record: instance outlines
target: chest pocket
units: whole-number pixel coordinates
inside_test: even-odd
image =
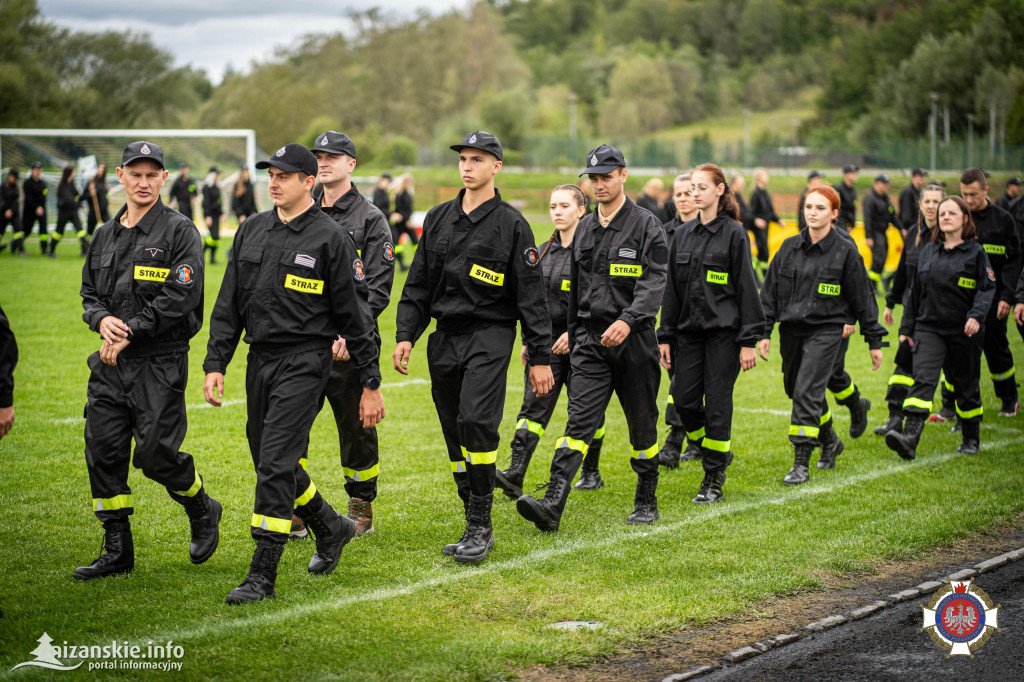
[[[365,246],[365,230],[362,226],[358,227],[352,227],[348,225],[344,225],[345,228],[351,236],[356,246],[358,256],[362,259]]]
[[[113,288],[113,268],[115,252],[103,252],[90,255],[90,268],[93,278],[94,288],[100,296],[106,296],[110,294]]]
[[[482,286],[488,289],[500,291],[507,283],[508,251],[498,246],[493,246],[482,244],[474,244],[467,249],[466,266],[470,283],[476,286]]]
[[[612,243],[608,248],[607,254],[609,265],[609,274],[613,283],[620,283],[627,282],[631,284],[642,275],[642,266],[640,262],[641,245],[632,243],[618,244]]]
[[[814,296],[822,298],[833,299],[838,297],[842,294],[841,283],[843,270],[842,266],[825,266],[820,269],[818,277],[814,283]]]
[[[325,295],[326,284],[322,274],[323,268],[320,257],[319,251],[285,251],[280,258],[278,266],[278,278],[275,286],[283,287],[285,299],[303,299],[312,296],[317,297]]]
[[[145,244],[136,246],[133,255],[133,290],[140,292],[151,292],[160,289],[171,275],[170,253],[168,248],[161,244]]]
[[[957,273],[957,279],[956,283],[959,288],[973,290],[977,288],[979,275],[976,271],[976,266],[973,261],[965,263],[961,269]]]
[[[703,277],[705,284],[717,290],[720,289],[731,291],[734,285],[734,279],[729,270],[729,261],[726,255],[721,253],[709,253],[705,253],[704,260]]]
[[[264,252],[264,245],[253,245],[245,244],[238,250],[236,258],[236,267],[238,275],[238,285],[240,289],[250,290],[254,289],[257,283]]]

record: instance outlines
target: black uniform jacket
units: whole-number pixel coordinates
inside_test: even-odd
[[[204,292],[204,266],[199,233],[192,223],[165,205],[158,199],[135,227],[127,228],[119,223],[127,208],[123,206],[113,219],[98,227],[90,243],[82,277],[83,318],[91,330],[98,332],[100,321],[110,314],[124,321],[132,331],[131,342],[121,355],[144,356],[160,353],[188,351],[188,340],[202,327]]]
[[[890,223],[895,223],[894,209],[888,195],[880,195],[872,189],[864,198],[863,209],[865,236],[869,238],[879,234],[885,234]]]
[[[572,247],[563,247],[556,235],[548,248],[541,261],[541,268],[546,284],[547,306],[552,328],[552,337],[555,341],[562,334],[568,331],[568,314],[571,283]]]
[[[808,191],[806,188],[801,194],[798,200],[797,223],[798,231],[802,231],[807,228],[807,225],[804,213],[804,206]]]
[[[752,269],[748,234],[742,226],[727,215],[719,215],[706,225],[701,223],[699,217],[687,223],[675,233],[670,242],[668,276],[658,333],[658,342],[673,345],[678,334],[706,334],[730,331],[736,332],[738,343],[743,347],[754,347],[764,334],[765,318]]]
[[[372,317],[366,299],[364,268],[356,253],[354,241],[315,205],[285,225],[279,220],[276,209],[256,214],[245,220],[236,234],[233,249],[210,321],[210,337],[203,371],[224,373],[233,355],[243,330],[253,352],[279,356],[330,346],[338,335],[344,336],[353,362],[363,381],[380,376]]]
[[[924,232],[918,245],[919,228],[916,224],[908,229],[898,265],[891,282],[891,287],[885,298],[886,306],[891,309],[897,304],[903,304],[903,298],[915,275],[921,248],[931,240],[931,231],[922,219],[920,227]]]
[[[839,195],[841,200],[837,225],[848,230],[852,229],[856,223],[856,206],[857,194],[855,186],[848,186],[845,182],[841,182],[833,186]]]
[[[85,204],[90,214],[95,212],[92,202],[92,196],[94,192],[96,196],[96,203],[102,216],[107,210],[109,205],[108,192],[106,180],[97,176],[92,179],[93,189],[91,192],[87,183],[80,198],[80,203]]]
[[[626,322],[634,331],[653,327],[661,304],[667,279],[668,250],[664,230],[660,221],[653,215],[625,196],[624,203],[608,227],[602,227],[598,221],[599,207],[581,220],[574,237],[569,316],[569,342],[573,343],[578,325],[600,334],[618,319]]]
[[[48,190],[45,181],[41,178],[38,180],[30,176],[23,182],[24,203],[25,213],[33,213],[37,207],[41,206],[45,207],[46,197]]]
[[[451,333],[465,333],[489,325],[514,326],[517,320],[523,321],[522,336],[533,365],[546,365],[550,363],[551,325],[545,305],[544,280],[541,269],[537,267],[539,255],[531,228],[519,211],[503,201],[499,192],[467,215],[462,208],[464,189],[453,199],[434,207],[427,213],[419,246],[415,253],[397,310],[397,342],[417,341],[428,325],[431,317],[437,319],[437,329]]]
[[[14,334],[10,328],[8,320],[2,308],[0,308],[0,408],[12,407],[13,403],[14,380],[13,373],[18,361],[18,349]]]
[[[241,195],[235,194],[232,188],[232,193],[231,204],[232,212],[236,214],[251,215],[257,212],[254,189],[251,181],[247,180],[243,182],[244,189]]]
[[[373,317],[377,318],[389,304],[394,274],[394,246],[391,242],[391,233],[386,218],[373,204],[360,194],[356,186],[352,184],[351,188],[330,207],[322,206],[323,191],[313,198],[323,212],[345,229],[355,242],[357,252],[365,267],[366,283],[368,287],[368,301]]]
[[[778,217],[774,209],[772,200],[767,190],[758,187],[754,189],[751,196],[749,209],[752,217],[751,225],[755,227],[753,220],[759,218],[769,222],[778,222]]]
[[[80,202],[77,190],[73,183],[69,182],[58,185],[57,204],[59,213],[74,213],[77,209]]]
[[[908,231],[913,227],[917,227],[920,208],[920,198],[921,192],[915,188],[913,184],[908,184],[902,191],[899,197],[899,223],[902,229]]]
[[[787,331],[799,335],[808,334],[818,326],[851,324],[853,320],[859,321],[861,333],[872,349],[881,348],[882,337],[888,333],[877,321],[877,307],[872,294],[863,261],[853,241],[842,237],[834,226],[828,234],[816,244],[812,244],[808,230],[786,239],[769,266],[761,291],[762,302],[767,322],[764,337],[769,338],[775,323],[779,322]]]
[[[202,208],[204,216],[219,216],[223,214],[223,210],[220,187],[215,184],[211,185],[204,184],[202,188]]]
[[[0,218],[6,210],[12,210],[12,217],[17,219],[20,195],[16,182],[14,185],[8,185],[5,181],[0,187]]]
[[[1015,301],[1018,304],[1024,304],[1024,272],[1023,270],[1016,286]]]
[[[384,214],[387,215],[390,211],[390,198],[387,190],[378,186],[374,190],[372,203],[376,207]]]
[[[1014,290],[1022,267],[1020,238],[1012,215],[989,202],[983,210],[971,213],[977,230],[977,239],[982,245],[996,276],[995,300],[1013,304]]]
[[[922,245],[914,278],[905,298],[900,334],[912,337],[917,329],[950,335],[962,333],[968,318],[975,318],[983,327],[994,296],[996,278],[981,244],[972,239],[947,250],[941,241]]]
[[[404,227],[411,217],[413,210],[413,202],[411,194],[407,191],[401,191],[395,198],[395,205],[394,212],[399,214],[401,217],[398,223]]]
[[[196,185],[191,177],[186,179],[179,175],[172,184],[169,193],[171,199],[177,200],[180,211],[182,209],[188,210],[191,205],[191,199],[197,195]]]

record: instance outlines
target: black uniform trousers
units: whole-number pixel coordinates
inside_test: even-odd
[[[763,264],[760,268],[766,267],[769,261],[768,228],[762,229],[755,227],[746,229],[753,234],[754,239],[757,250],[757,260],[759,264]]]
[[[221,214],[217,213],[218,214],[209,214],[207,217],[211,218],[211,223],[208,227],[209,233],[207,237],[204,241],[204,248],[217,248],[220,244],[220,230]]]
[[[872,262],[870,270],[869,276],[873,282],[880,282],[882,273],[888,256],[888,244],[886,232],[881,232],[875,231],[869,235],[873,240],[873,245],[871,249]]]
[[[789,440],[795,444],[819,445],[819,434],[833,428],[831,414],[825,396],[826,387],[835,365],[842,341],[842,325],[817,328],[808,335],[794,335],[783,330],[780,334],[780,348],[785,390],[787,395],[793,402],[789,432]]]
[[[570,354],[558,355],[552,354],[551,370],[554,378],[554,385],[551,391],[542,397],[538,397],[529,382],[529,366],[524,369],[524,399],[517,419],[516,430],[513,436],[513,444],[518,443],[530,456],[534,452],[553,414],[563,386],[567,386],[571,378]],[[603,440],[604,435],[604,418],[588,444]]]
[[[675,373],[673,385],[676,406],[690,441],[699,444],[702,450],[702,461],[705,472],[712,473],[724,470],[731,447],[731,423],[733,411],[733,389],[740,370],[740,348],[734,331],[707,334],[680,334],[671,359]]]
[[[427,352],[432,394],[447,449],[452,471],[457,484],[468,477],[469,491],[474,495],[488,495],[494,491],[496,453],[500,442],[499,427],[503,414],[508,369],[516,334],[516,327],[491,325],[460,334],[437,330],[428,337]]]
[[[24,211],[22,217],[22,222],[21,237],[15,232],[15,238],[22,238],[30,236],[34,225],[38,222],[38,231],[40,243],[45,247],[48,241],[48,222],[45,207],[41,216],[37,215],[34,209]]]
[[[914,382],[904,402],[903,410],[906,415],[914,415],[926,418],[931,410],[933,397],[940,378],[940,371],[944,369],[947,377],[953,384],[956,413],[961,420],[967,422],[981,422],[983,411],[980,390],[980,360],[986,329],[970,338],[961,332],[949,335],[921,330],[914,332],[913,366]]]
[[[109,212],[106,208],[100,209],[100,215],[97,219],[97,210],[91,201],[87,205],[88,207],[85,228],[86,232],[83,236],[80,232],[79,236],[91,238],[95,231],[97,225],[102,225],[110,220]]]
[[[914,385],[913,372],[913,351],[909,341],[904,340],[899,345],[895,358],[895,368],[889,379],[886,398],[891,410],[901,410],[910,388]]]
[[[12,240],[20,239],[23,233],[19,229],[20,220],[17,212],[12,209],[12,216],[9,218],[5,217],[1,211],[0,214],[0,239],[1,241],[6,232],[8,225],[10,225],[12,230]]]
[[[376,498],[379,469],[378,435],[376,427],[365,429],[359,416],[359,408],[364,387],[357,370],[351,361],[333,361],[329,378],[319,404],[321,409],[325,398],[330,403],[338,431],[340,459],[345,480],[345,489],[349,497],[372,502]]]
[[[97,351],[87,361],[91,373],[88,382],[85,412],[85,454],[95,514],[102,521],[126,518],[133,513],[133,500],[128,480],[129,462],[147,477],[165,487],[172,498],[181,503],[200,492],[202,484],[190,454],[179,450],[186,434],[187,424],[184,394],[187,383],[188,357],[184,352],[141,357],[118,356],[116,365],[110,367],[101,361]],[[135,441],[134,453],[130,450],[133,437]]]
[[[669,378],[669,391],[665,413],[665,423],[672,428],[684,428],[684,425],[674,404],[675,380],[675,366],[667,370]]]
[[[57,242],[62,239],[67,225],[70,223],[74,229],[74,234],[77,235],[82,231],[82,224],[77,209],[65,212],[58,210],[58,216],[53,235],[50,237]]]
[[[1017,401],[1018,391],[1016,383],[1014,362],[1007,336],[1008,319],[1012,319],[1012,315],[1000,320],[997,315],[999,301],[995,299],[987,314],[984,327],[984,341],[983,350],[992,380],[995,394],[1001,401]],[[944,404],[952,404],[954,400],[953,394],[956,390],[949,386],[957,384],[948,372],[942,390],[942,399]]]
[[[246,380],[247,411],[246,433],[257,476],[254,509],[251,525],[252,538],[282,544],[286,542],[290,531],[293,508],[305,507],[321,498],[305,470],[304,457],[310,430],[319,411],[319,398],[323,393],[329,375],[332,358],[330,346],[283,355],[249,351]]]
[[[571,355],[572,377],[569,386],[568,420],[563,438],[558,441],[551,467],[551,476],[561,475],[570,480],[574,477],[589,449],[589,440],[601,424],[613,390],[618,397],[626,418],[632,450],[631,466],[641,479],[658,479],[657,406],[657,391],[660,374],[658,345],[653,327],[633,330],[619,347],[605,347],[601,345],[601,333],[581,326],[577,331]]]
[[[837,403],[851,408],[860,400],[860,393],[851,377],[845,370],[845,359],[850,343],[850,336],[842,339],[834,367],[826,387]]]

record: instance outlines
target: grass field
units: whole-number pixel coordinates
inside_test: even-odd
[[[82,583],[70,579],[73,569],[96,558],[102,530],[92,513],[83,447],[86,358],[100,343],[81,320],[78,246],[67,243],[56,260],[0,258],[0,300],[20,341],[15,428],[0,444],[0,504],[5,516],[0,528],[0,676],[37,679],[52,672],[13,666],[30,659],[44,630],[59,645],[166,644],[183,646],[181,676],[190,679],[487,680],[515,678],[515,671],[547,663],[580,664],[650,637],[748,613],[759,600],[823,589],[827,578],[871,573],[879,561],[914,558],[935,547],[1012,522],[1024,508],[1024,417],[998,420],[987,370],[982,383],[986,410],[980,456],[955,455],[958,438],[942,426],[928,425],[915,462],[902,462],[870,431],[854,443],[844,436],[850,420],[844,408],[834,411],[847,447],[834,471],[812,470],[811,483],[792,490],[780,484],[793,459],[787,433],[789,405],[783,391],[776,342],[771,359],[738,379],[731,465],[724,504],[698,508],[690,503],[702,476],[698,464],[663,473],[659,489],[660,521],[651,527],[627,527],[635,482],[622,412],[613,402],[602,460],[605,489],[571,495],[560,533],[542,535],[503,498],[494,502],[495,550],[481,566],[457,565],[439,551],[460,534],[463,524],[429,391],[424,343],[415,348],[408,378],[384,368],[388,416],[380,428],[382,463],[374,533],[347,546],[338,569],[325,579],[306,574],[312,541],[290,542],[281,563],[275,601],[238,608],[225,605],[224,596],[243,579],[253,549],[248,530],[255,479],[244,436],[244,350],[240,350],[227,375],[226,407],[212,410],[203,403],[201,387],[207,328],[192,341],[188,397],[190,429],[183,448],[193,454],[212,494],[225,504],[220,548],[210,561],[196,568],[187,561],[188,528],[184,513],[159,487],[132,470],[136,570],[133,575]],[[325,411],[311,436],[310,473],[330,501],[345,506],[333,421]],[[866,346],[857,336],[848,356],[848,369],[872,403],[871,428],[885,418],[884,392],[894,348],[887,349],[882,371],[871,373]],[[527,478],[530,485],[545,481],[555,438],[564,426],[564,395]],[[514,360],[508,375],[502,450],[506,452],[522,393],[522,370]],[[569,619],[600,621],[604,628],[564,633],[547,625]],[[381,318],[385,359],[394,347],[394,304]],[[207,319],[224,270],[222,265],[207,271]],[[88,660],[76,674],[87,677],[149,677],[152,672],[88,671]],[[1018,360],[1024,359],[1020,336],[1014,330],[1011,341]],[[535,228],[541,239],[551,233],[546,221]],[[397,276],[394,293],[397,300],[404,277]]]

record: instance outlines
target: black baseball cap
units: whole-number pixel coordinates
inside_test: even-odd
[[[381,178],[392,180],[393,178],[392,174],[389,172],[387,172],[386,171],[381,174]]]
[[[317,176],[317,160],[311,151],[301,144],[289,143],[279,149],[266,161],[260,161],[255,164],[256,169],[266,169],[272,166],[286,172],[300,172],[313,176]]]
[[[859,167],[853,164],[847,164],[842,167],[842,173],[859,172]]]
[[[156,163],[162,168],[164,168],[164,157],[161,149],[157,144],[144,141],[138,141],[129,144],[124,151],[120,165],[123,167],[127,166],[139,160],[150,160]]]
[[[42,163],[38,161],[31,163],[31,168],[35,169],[36,168],[42,168]]]
[[[1022,180],[1018,177],[1012,177],[1008,179],[1006,184],[1009,186],[1012,185],[1018,186],[1022,186]]]
[[[217,166],[211,166],[208,172],[211,173],[215,173],[219,174],[220,172]]]
[[[874,182],[880,182],[888,184],[890,183],[890,178],[885,174],[883,173],[878,175],[874,178]]]
[[[451,145],[450,149],[459,152],[466,147],[478,149],[489,153],[493,155],[500,161],[502,160],[502,146],[497,137],[490,133],[483,131],[477,131],[464,136],[461,144]]]
[[[817,178],[821,178],[822,176],[820,172],[816,170],[813,170],[808,173],[807,178],[808,181]]]
[[[914,167],[911,172],[911,176],[918,176],[927,177],[928,175],[927,171],[919,167]]]
[[[18,168],[14,167],[11,167],[8,172],[8,175],[12,176],[17,179],[20,176]]]
[[[189,164],[185,162],[180,162],[178,165],[179,169],[184,169],[189,167]]]
[[[600,145],[589,152],[587,156],[587,166],[580,176],[592,174],[599,175],[606,174],[619,167],[627,167],[622,152],[618,149],[608,145]]]
[[[356,148],[354,143],[346,134],[333,131],[328,131],[318,136],[312,149],[314,152],[318,151],[333,154],[343,154],[356,159]]]

